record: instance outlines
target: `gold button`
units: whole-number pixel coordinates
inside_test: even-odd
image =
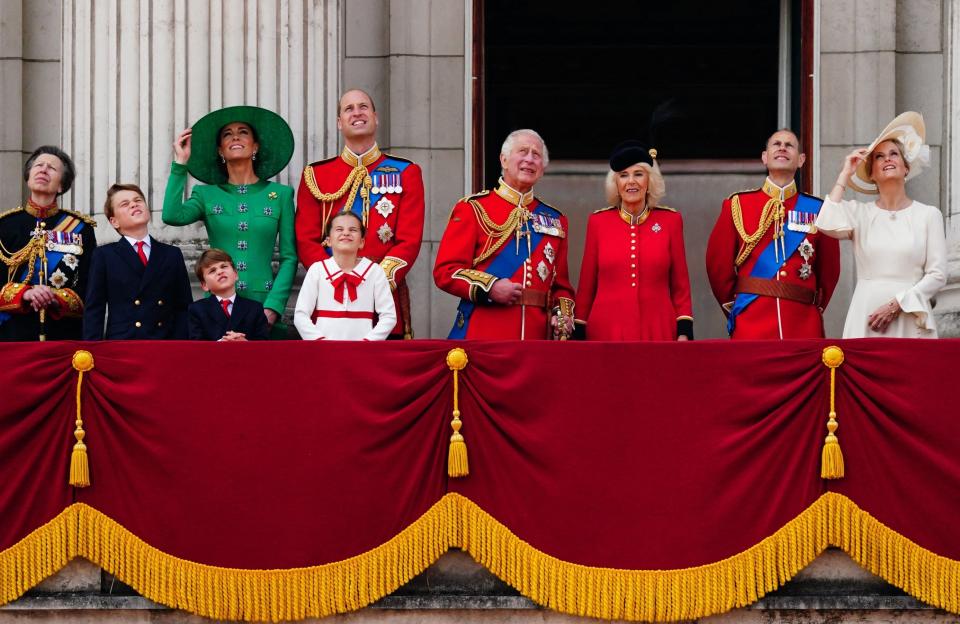
[[[631,251],[635,250],[635,246],[631,246]]]
[[[634,268],[637,266],[634,264],[629,265],[632,267],[630,268]]]
[[[631,225],[631,229],[634,230],[635,230],[636,226],[635,225]]]
[[[162,321],[158,321],[157,324],[158,327],[162,327],[163,324]]]
[[[138,321],[136,322],[135,323],[135,327],[139,328],[143,325],[142,324],[140,321]]]
[[[631,258],[635,258],[636,256],[635,254],[631,254]]]
[[[532,283],[529,279],[526,283],[526,286],[532,286]]]
[[[787,272],[785,271],[780,271],[780,275],[782,276],[786,276],[787,274]]]
[[[634,273],[635,274],[631,274],[631,278],[636,278],[636,274]]]
[[[636,287],[636,283],[632,283],[631,286],[632,287]]]
[[[163,305],[163,300],[158,300],[158,305]]]
[[[134,305],[138,306],[141,305],[141,301],[138,299],[137,298],[134,302]]]
[[[531,263],[531,259],[529,258],[528,257],[525,261],[525,263],[529,265]]]

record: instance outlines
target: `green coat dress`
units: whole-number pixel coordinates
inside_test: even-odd
[[[195,185],[188,201],[182,201],[187,175],[187,166],[173,162],[166,189],[162,213],[163,223],[180,226],[203,220],[211,247],[220,248],[232,256],[238,272],[237,291],[239,295],[255,300],[280,315],[284,312],[297,269],[297,259],[294,226],[293,189],[287,186],[263,180],[251,185]],[[273,253],[279,234],[279,266],[275,275],[272,266]]]

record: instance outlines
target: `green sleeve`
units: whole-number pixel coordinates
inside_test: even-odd
[[[187,166],[173,162],[166,187],[162,212],[162,219],[165,224],[180,226],[187,225],[203,219],[205,215],[204,203],[198,191],[198,187],[195,187],[191,196],[185,203],[183,197],[187,174]]]
[[[298,257],[296,251],[294,220],[293,189],[289,187],[280,185],[281,190],[281,211],[279,221],[279,266],[273,285],[264,302],[264,306],[282,315],[285,309],[297,270]]]

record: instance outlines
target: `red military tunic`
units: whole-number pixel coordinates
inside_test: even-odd
[[[736,318],[732,339],[770,339],[815,338],[824,336],[822,314],[831,297],[839,276],[840,265],[838,241],[816,232],[813,227],[799,247],[784,261],[780,258],[780,267],[772,281],[771,288],[783,288],[814,293],[817,301],[805,303],[780,296],[760,295]],[[738,290],[738,281],[744,276],[749,276],[762,252],[773,240],[778,227],[786,228],[795,214],[794,209],[799,199],[794,181],[782,190],[768,178],[762,188],[733,194],[723,202],[720,215],[708,241],[706,266],[713,294],[728,313]],[[762,235],[758,232],[764,207],[772,199],[782,201],[783,215],[768,225]],[[748,251],[750,236],[759,236],[755,246]],[[735,218],[739,213],[742,217],[742,228],[738,229]],[[736,261],[739,255],[745,256],[738,268]]]
[[[585,249],[576,301],[577,320],[586,324],[587,340],[677,340],[678,325],[692,325],[691,292],[686,262],[681,215],[668,207],[656,207],[635,217],[614,206],[593,213],[588,221]]]
[[[324,227],[328,219],[344,209],[349,199],[355,211],[362,203],[362,189],[381,199],[374,201],[365,209],[367,230],[364,246],[359,255],[381,264],[393,290],[398,319],[391,335],[412,337],[409,300],[405,277],[417,258],[421,247],[424,216],[424,191],[420,166],[410,161],[382,153],[375,144],[372,149],[359,157],[345,147],[340,156],[317,162],[306,167],[298,190],[295,222],[298,257],[307,270],[313,263],[330,257],[322,243]]]
[[[464,198],[454,206],[440,244],[433,274],[438,288],[463,299],[450,337],[459,337],[458,330],[468,339],[545,339],[551,336],[550,315],[553,307],[560,305],[572,310],[573,291],[569,279],[567,263],[567,219],[557,211],[536,199],[531,192],[522,195],[502,182],[494,192],[486,191]],[[522,299],[527,304],[503,305],[492,302],[487,294],[498,277],[487,270],[504,260],[516,269],[504,277],[524,286]],[[540,237],[536,245],[528,250],[529,236]],[[463,313],[464,304],[473,311],[467,319]]]

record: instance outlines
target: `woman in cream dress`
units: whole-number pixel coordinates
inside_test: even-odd
[[[856,261],[857,282],[844,327],[843,338],[872,337],[937,338],[937,331],[930,301],[946,283],[946,246],[942,216],[938,208],[910,199],[905,192],[905,182],[919,173],[929,160],[929,147],[924,144],[925,130],[922,117],[918,113],[908,112],[897,117],[869,147],[853,151],[846,158],[836,184],[825,200],[816,223],[817,228],[831,237],[853,240]],[[880,195],[875,201],[842,200],[847,185],[860,192]]]

